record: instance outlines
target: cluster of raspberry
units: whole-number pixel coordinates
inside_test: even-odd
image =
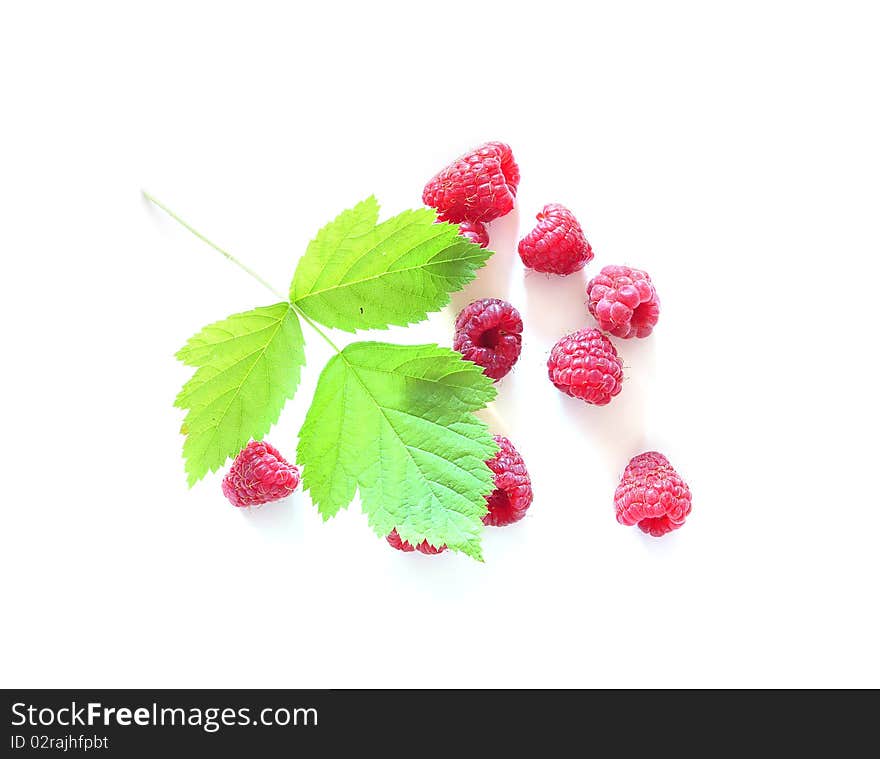
[[[599,328],[584,328],[563,337],[552,347],[547,364],[549,379],[562,393],[597,406],[607,405],[622,390],[623,364],[609,335],[622,339],[649,337],[659,319],[660,303],[654,284],[646,271],[622,265],[607,265],[586,286],[586,306]],[[461,234],[482,247],[488,247],[489,235],[486,224],[512,211],[521,175],[510,146],[501,142],[488,142],[458,158],[435,175],[424,187],[423,202],[437,211],[439,220],[458,224]],[[691,491],[664,456],[656,452],[645,452],[629,460],[614,498],[617,521],[624,525],[636,525],[647,534],[660,537],[682,526],[691,509]],[[464,307],[455,322],[454,348],[467,359],[483,367],[486,375],[497,381],[509,373],[520,356],[523,326],[518,310],[505,300],[485,297]],[[563,205],[551,202],[537,214],[537,225],[519,241],[518,251],[524,266],[535,271],[564,277],[581,270],[595,255],[575,215]],[[533,496],[529,487],[527,504],[517,514],[521,519]],[[397,548],[400,540],[388,539]],[[402,550],[414,550],[405,543]]]

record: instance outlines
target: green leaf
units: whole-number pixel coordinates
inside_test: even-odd
[[[492,254],[458,235],[458,225],[436,222],[436,213],[431,209],[406,211],[377,225],[379,205],[372,195],[321,229],[300,260],[290,290],[290,299],[309,317],[328,326],[352,332],[359,329],[386,328],[390,325],[404,326],[423,320],[428,312],[437,311],[449,302],[449,293],[460,289],[471,280]]]
[[[228,458],[236,455],[252,439],[260,439],[277,420],[286,400],[293,397],[299,382],[301,368],[305,364],[304,341],[298,318],[287,302],[236,314],[207,326],[191,338],[175,356],[185,364],[198,369],[176,397],[175,406],[188,410],[181,428],[186,437],[183,449],[189,485],[193,485],[209,471],[216,471]]]
[[[384,537],[395,527],[403,538],[414,544],[426,539],[435,547],[443,544],[481,560],[481,517],[487,512],[485,498],[493,489],[492,474],[485,463],[498,450],[486,426],[472,414],[495,397],[495,387],[478,366],[463,360],[459,353],[434,345],[404,346],[374,342],[352,343],[330,360],[321,374],[313,401],[300,432],[297,460],[304,468],[304,486],[326,520],[348,505],[359,488],[363,510],[376,533]]]

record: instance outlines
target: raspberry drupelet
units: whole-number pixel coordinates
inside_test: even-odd
[[[222,482],[222,492],[235,507],[250,507],[281,499],[293,492],[300,483],[300,469],[286,461],[276,448],[264,441],[251,441],[238,455]]]
[[[656,452],[647,452],[634,457],[625,468],[621,481],[616,490],[614,498],[617,522],[626,526],[637,525],[644,532],[654,537],[662,536],[681,527],[691,511],[691,494],[688,486],[670,464],[666,457]]]
[[[453,347],[462,354],[464,358],[483,367],[486,375],[496,381],[505,376],[512,368],[518,359],[521,351],[521,336],[523,325],[519,312],[508,302],[495,298],[485,298],[471,303],[461,311],[456,320]]]
[[[552,349],[548,362],[548,374],[551,381],[562,392],[591,404],[606,405],[620,392],[623,378],[623,365],[614,346],[603,333],[596,329],[582,329],[560,339]]]
[[[426,540],[424,540],[416,546],[402,539],[395,528],[386,538],[387,542],[395,549],[405,552],[409,552],[418,551],[427,555],[436,555],[445,551],[447,547],[445,545],[438,547],[434,547]]]
[[[485,223],[509,213],[513,208],[520,177],[519,168],[508,145],[500,142],[488,142],[458,158],[432,178],[425,186],[422,199],[425,204],[436,209],[440,220],[458,223],[465,221]]]
[[[486,462],[492,471],[495,489],[487,498],[488,513],[483,517],[483,523],[488,526],[506,526],[522,519],[532,502],[533,496],[529,474],[522,457],[510,440],[503,436],[494,435],[494,440],[499,446],[499,450],[495,457]]]
[[[631,267],[610,265],[602,268],[601,272],[587,284],[588,309],[598,322],[601,328],[620,338],[642,338],[650,335],[659,318],[660,304],[654,285],[646,272]]]
[[[480,222],[474,222],[464,221],[459,224],[459,235],[478,245],[482,248],[486,248],[489,243],[489,236],[486,227]]]
[[[519,254],[525,266],[539,272],[561,275],[568,275],[580,270],[593,258],[593,251],[583,232],[579,223],[571,211],[559,204],[547,204],[537,216],[538,223],[519,243],[518,248]]]

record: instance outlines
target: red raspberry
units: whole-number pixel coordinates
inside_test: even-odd
[[[509,146],[500,142],[488,142],[457,159],[432,178],[424,188],[422,199],[425,204],[438,210],[439,219],[456,223],[467,221],[488,222],[512,211],[520,177],[519,170]]]
[[[547,204],[537,216],[538,225],[519,242],[518,249],[524,265],[536,271],[561,275],[568,275],[580,270],[593,258],[592,249],[586,238],[578,221],[568,209],[558,204]]]
[[[251,441],[238,455],[222,481],[222,492],[235,507],[251,507],[284,498],[296,489],[300,481],[300,469],[286,461],[276,448],[264,441]]]
[[[600,274],[593,278],[587,286],[588,308],[603,329],[620,338],[643,337],[650,335],[659,318],[660,303],[653,284],[648,274],[643,271],[624,266],[609,265],[602,268]]]
[[[517,361],[521,351],[521,335],[523,325],[519,312],[508,302],[495,298],[486,298],[473,302],[461,311],[455,323],[454,349],[462,354],[464,358],[475,363],[484,368],[484,374],[496,381],[505,376]]]
[[[614,496],[617,522],[627,526],[636,524],[644,533],[657,537],[680,528],[691,511],[691,494],[687,485],[671,466],[665,456],[655,452],[647,452],[634,457],[627,466]]]
[[[500,448],[495,457],[486,463],[493,472],[495,489],[487,498],[488,513],[483,517],[483,523],[488,526],[505,526],[518,521],[523,518],[533,499],[533,495],[529,475],[522,457],[513,445],[506,437],[495,435],[494,439]]]
[[[462,221],[459,225],[459,234],[467,239],[483,248],[487,247],[489,243],[489,237],[488,232],[483,224],[479,222]]]
[[[435,548],[425,539],[415,547],[407,541],[402,540],[395,528],[386,538],[387,542],[394,548],[406,552],[411,552],[417,550],[422,553],[428,555],[435,555],[443,552],[447,549],[445,545]]]
[[[548,362],[549,378],[557,388],[568,395],[596,405],[605,405],[620,392],[623,375],[623,366],[614,346],[603,333],[596,329],[584,328],[560,339],[552,349]]]

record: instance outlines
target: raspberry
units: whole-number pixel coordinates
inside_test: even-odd
[[[505,376],[517,361],[521,351],[521,335],[523,325],[519,312],[508,302],[495,298],[486,298],[473,302],[461,311],[455,323],[454,349],[462,354],[464,358],[475,363],[484,368],[484,374],[496,381]]]
[[[653,283],[646,272],[628,267],[610,265],[602,268],[600,274],[593,278],[587,286],[588,307],[591,314],[596,318],[601,328],[620,338],[647,337],[652,331],[658,320],[660,305]]]
[[[459,234],[467,239],[483,248],[487,247],[489,243],[489,236],[485,226],[479,222],[464,221],[459,224]]]
[[[533,499],[530,478],[521,455],[506,437],[495,435],[494,439],[500,448],[495,457],[486,463],[493,472],[495,489],[487,498],[488,513],[483,517],[483,523],[488,526],[505,526],[518,521],[523,518]]]
[[[547,204],[537,216],[538,224],[519,242],[518,249],[524,265],[536,271],[561,275],[568,275],[580,270],[593,258],[592,249],[586,238],[578,221],[568,209],[558,204]]]
[[[436,209],[441,220],[457,223],[464,221],[487,222],[504,215],[512,210],[520,177],[519,170],[509,146],[500,142],[488,142],[457,159],[433,177],[425,186],[422,197],[423,203]]]
[[[559,340],[553,348],[548,361],[549,378],[557,388],[568,395],[596,405],[605,405],[620,392],[623,375],[622,363],[614,346],[603,333],[596,329],[585,328],[566,336]]]
[[[428,555],[435,555],[443,552],[447,549],[445,545],[435,548],[425,539],[415,547],[407,541],[402,540],[395,528],[386,538],[387,542],[395,549],[406,552],[411,552],[417,550],[422,553]]]
[[[286,461],[276,448],[264,441],[251,441],[238,455],[222,482],[222,492],[235,507],[246,507],[259,505],[286,497],[295,490],[300,481],[300,470]]]
[[[634,457],[627,466],[614,495],[617,522],[627,526],[637,524],[642,531],[656,538],[681,527],[691,510],[691,494],[687,485],[672,467],[664,455],[656,452],[647,452]]]

